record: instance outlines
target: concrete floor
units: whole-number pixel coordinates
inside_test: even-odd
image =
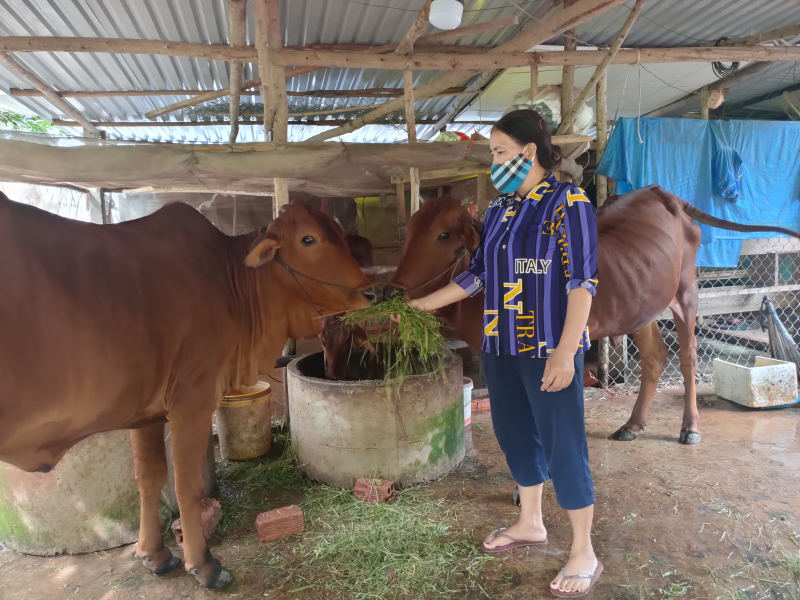
[[[587,400],[586,419],[591,461],[597,494],[595,546],[606,570],[591,597],[602,599],[672,598],[756,600],[800,599],[800,584],[779,562],[787,557],[795,557],[800,570],[800,407],[764,412],[744,410],[716,398],[708,388],[701,388],[699,400],[703,443],[689,448],[677,444],[681,415],[681,389],[658,392],[648,430],[634,443],[608,441],[607,436],[626,420],[634,399],[630,396],[609,396]],[[291,553],[292,538],[271,545],[258,543],[252,531],[242,531],[212,538],[212,551],[237,577],[235,584],[217,595],[200,589],[192,577],[181,571],[158,579],[146,572],[129,547],[86,555],[43,558],[0,551],[0,600],[31,600],[61,598],[100,599],[298,598],[305,594],[274,593],[277,578],[253,556],[268,551]],[[489,413],[475,414],[471,430],[471,449],[463,465],[451,475],[429,486],[435,495],[450,499],[462,525],[477,544],[491,530],[514,522],[516,510],[510,502],[514,485],[492,432]],[[557,507],[552,489],[548,484],[543,505],[551,543],[543,550],[520,550],[486,566],[480,578],[481,590],[470,591],[466,598],[549,598],[547,584],[566,560],[571,535],[566,513]]]

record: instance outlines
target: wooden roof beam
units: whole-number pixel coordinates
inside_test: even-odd
[[[597,67],[590,79],[574,102],[562,121],[555,135],[565,134],[571,125],[580,107],[586,99],[590,92],[594,90],[597,83],[602,76],[606,71],[612,60],[620,49],[623,42],[643,8],[647,0],[637,0],[634,5],[611,47],[605,54],[601,62]]]
[[[430,7],[432,0],[427,0],[419,11],[414,22],[397,46],[394,50],[394,54],[402,56],[411,53],[415,42],[416,42],[428,26],[429,20]]]
[[[53,90],[46,84],[21,64],[11,55],[4,52],[0,52],[0,63],[2,64],[22,79],[40,91],[49,102],[79,123],[83,127],[96,137],[101,137],[101,132],[81,114],[78,110],[63,99]]]
[[[589,20],[615,6],[621,4],[623,0],[580,0],[572,6],[554,15],[543,23],[541,28],[525,29],[512,39],[523,45],[527,50],[549,39],[554,35]],[[320,141],[336,137],[369,124],[403,107],[403,98],[398,98],[385,103],[380,107],[356,119],[345,125],[312,137],[311,140]],[[415,90],[415,98],[420,101],[429,98],[456,84],[486,69],[476,70],[453,70],[445,75]],[[508,49],[507,42],[486,54],[494,54]],[[575,10],[580,16],[576,17]]]

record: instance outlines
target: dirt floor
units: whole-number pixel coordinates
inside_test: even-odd
[[[608,441],[607,435],[625,422],[633,402],[632,396],[608,396],[587,400],[586,419],[591,461],[597,493],[595,547],[606,569],[591,597],[604,599],[671,598],[702,599],[800,599],[800,407],[765,412],[741,409],[715,397],[703,387],[699,401],[703,438],[702,444],[688,448],[677,443],[681,419],[681,389],[658,392],[648,430],[634,443]],[[180,570],[159,579],[149,574],[133,556],[134,546],[86,555],[43,558],[0,551],[0,600],[31,600],[61,598],[92,599],[306,598],[320,597],[320,593],[286,577],[279,564],[281,556],[291,557],[299,537],[259,544],[251,528],[230,528],[212,538],[212,552],[235,574],[236,582],[217,594],[200,589],[193,577]],[[454,473],[426,487],[433,498],[445,499],[457,516],[459,528],[455,534],[476,544],[491,530],[514,522],[516,511],[510,500],[514,485],[494,437],[488,412],[474,415],[467,459]],[[470,598],[534,599],[550,597],[547,584],[566,560],[571,534],[566,513],[558,508],[551,487],[545,489],[545,518],[551,542],[544,550],[519,551],[483,565],[476,579],[451,597]],[[304,500],[296,492],[276,490],[266,501],[270,508]],[[180,553],[169,538],[174,553]],[[321,597],[338,597],[334,592]]]

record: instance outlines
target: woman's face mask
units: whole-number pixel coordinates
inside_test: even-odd
[[[504,163],[492,165],[491,172],[491,177],[494,187],[500,192],[506,194],[512,193],[518,190],[522,185],[530,171],[534,163],[532,159],[530,160],[525,157],[524,152],[517,155]]]

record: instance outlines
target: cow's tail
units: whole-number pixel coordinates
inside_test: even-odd
[[[683,209],[686,214],[694,220],[702,224],[721,229],[740,232],[771,232],[780,233],[800,239],[800,233],[790,229],[777,226],[751,225],[742,224],[714,217],[683,200]]]

